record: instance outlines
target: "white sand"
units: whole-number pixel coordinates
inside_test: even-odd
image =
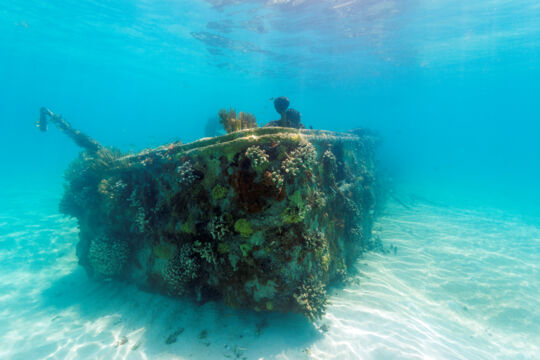
[[[76,221],[57,215],[58,194],[41,191],[33,193],[3,193],[0,211],[0,359],[341,359],[535,359],[540,353],[540,223],[491,209],[473,210],[453,209],[426,203],[412,203],[409,210],[393,202],[375,226],[386,248],[397,246],[396,254],[367,253],[358,263],[358,273],[350,284],[332,292],[327,315],[314,326],[299,316],[251,312],[231,309],[217,303],[195,304],[141,291],[129,284],[97,281],[88,278],[77,262],[74,249],[77,241]]]

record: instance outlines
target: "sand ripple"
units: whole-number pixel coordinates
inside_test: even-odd
[[[540,314],[540,228],[538,224],[494,209],[456,209],[419,202],[407,209],[391,203],[375,227],[389,253],[367,253],[357,264],[358,273],[347,286],[332,291],[331,302],[327,315],[314,326],[295,315],[263,314],[230,309],[216,303],[200,305],[142,292],[129,284],[91,281],[77,264],[74,249],[77,239],[76,222],[56,214],[58,193],[6,194],[0,208],[0,351],[1,359],[261,359],[533,359],[539,354]]]

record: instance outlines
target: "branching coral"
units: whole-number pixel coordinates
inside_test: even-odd
[[[329,186],[335,186],[336,180],[336,176],[338,168],[337,161],[336,157],[331,150],[326,150],[322,156],[323,174],[325,180]]]
[[[89,247],[88,258],[89,263],[96,274],[105,277],[110,277],[120,275],[125,266],[129,256],[129,247],[126,240],[112,239],[103,235],[92,240]]]
[[[133,189],[130,195],[127,200],[129,206],[135,209],[135,213],[133,218],[133,222],[131,227],[133,231],[137,231],[143,233],[149,223],[149,219],[147,217],[147,213],[141,202],[139,195],[136,190],[137,189]]]
[[[176,255],[170,259],[163,273],[163,278],[170,293],[174,295],[181,295],[186,292],[190,281],[194,280],[197,276],[199,267],[196,261],[192,256],[192,250],[189,245],[185,244],[180,249]]]
[[[295,149],[289,154],[287,154],[287,158],[282,162],[282,169],[285,173],[289,175],[294,176],[298,175],[300,171],[305,170],[309,170],[314,166],[316,158],[316,151],[313,145],[308,143],[299,146]]]
[[[337,171],[337,161],[336,157],[331,150],[326,150],[323,155],[322,160],[326,168],[325,170],[335,172]]]
[[[308,198],[308,202],[313,208],[318,209],[323,209],[326,205],[326,197],[324,193],[320,191],[316,190],[309,193]]]
[[[212,247],[211,243],[207,242],[203,244],[202,242],[197,240],[194,243],[193,251],[199,254],[201,258],[209,263],[216,265],[216,257]]]
[[[106,189],[109,184],[105,183],[100,188],[100,184],[103,179],[103,175],[112,169],[127,166],[127,162],[120,159],[121,154],[118,150],[101,148],[94,152],[84,151],[80,153],[78,159],[71,163],[64,175],[66,181],[65,186],[65,192],[60,205],[60,209],[62,213],[74,216],[78,216],[98,200],[98,191]]]
[[[324,284],[320,280],[316,280],[312,278],[304,280],[295,293],[294,297],[302,314],[312,321],[321,318],[325,311],[328,299]]]
[[[323,233],[319,231],[304,234],[304,242],[306,249],[311,250],[318,250],[322,249],[325,245],[326,241],[325,237]]]
[[[136,229],[141,233],[143,233],[148,225],[150,221],[147,217],[145,209],[141,206],[137,208],[137,211],[134,220],[134,225],[136,225]]]
[[[220,241],[230,232],[229,227],[229,223],[222,214],[221,216],[217,216],[213,217],[211,221],[208,223],[207,228],[209,232],[213,239]]]
[[[127,188],[127,185],[122,179],[118,180],[110,187],[109,196],[112,199],[120,199],[125,196],[125,192]]]
[[[236,131],[258,127],[255,116],[249,113],[245,112],[240,112],[237,114],[235,109],[231,108],[228,112],[224,109],[221,109],[218,114],[220,121],[227,133],[235,132]]]
[[[265,180],[265,184],[273,186],[278,189],[282,187],[284,182],[284,179],[280,172],[275,170],[271,172],[270,171],[266,171],[264,175]]]
[[[246,156],[251,162],[252,167],[259,172],[263,170],[268,166],[269,162],[269,157],[267,153],[258,146],[254,145],[247,148],[246,152]]]
[[[187,161],[180,165],[176,168],[177,178],[178,184],[182,187],[188,187],[192,185],[197,179],[194,168],[191,162]]]

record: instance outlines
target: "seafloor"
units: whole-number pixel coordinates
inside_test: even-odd
[[[214,302],[198,305],[140,291],[133,285],[89,279],[74,255],[78,231],[75,220],[58,214],[59,189],[18,190],[12,187],[2,190],[0,208],[0,359],[307,359],[532,359],[540,355],[540,279],[540,222],[491,208],[473,209],[455,208],[405,196],[405,205],[391,201],[374,226],[388,253],[371,252],[364,255],[357,263],[358,272],[349,284],[330,293],[331,304],[322,320],[313,325],[299,315],[284,315],[235,310]]]

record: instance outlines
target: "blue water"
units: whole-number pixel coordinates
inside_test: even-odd
[[[482,359],[539,358],[540,258],[540,104],[540,6],[537,1],[391,0],[278,0],[86,1],[0,0],[0,295],[0,358],[243,358],[391,359],[414,358]],[[221,108],[230,106],[254,113],[260,124],[277,118],[270,97],[287,95],[307,126],[340,131],[363,126],[378,131],[383,141],[379,150],[380,164],[400,202],[390,199],[375,228],[385,245],[398,244],[397,254],[369,253],[358,262],[358,282],[331,296],[331,305],[322,323],[314,327],[293,316],[278,315],[262,319],[260,314],[246,314],[210,304],[201,310],[123,284],[99,283],[87,278],[76,262],[77,223],[58,214],[63,171],[79,150],[55,128],[44,134],[33,128],[41,105],[50,108],[105,145],[114,145],[129,153],[175,140],[189,142],[204,136],[205,123]],[[175,345],[164,342],[179,327],[185,329]],[[263,334],[253,331],[262,320],[266,324]],[[208,329],[207,342],[196,336]]]

